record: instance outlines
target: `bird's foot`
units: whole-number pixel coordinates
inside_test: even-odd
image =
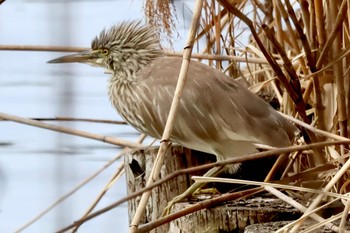
[[[220,192],[215,188],[209,188],[203,189],[199,188],[192,193],[186,191],[180,195],[177,196],[170,201],[164,209],[162,215],[163,217],[167,215],[171,212],[171,207],[172,209],[173,205],[179,202],[184,200],[185,198],[190,197],[190,196],[195,197],[200,200],[207,199],[213,196],[213,195],[220,194]]]
[[[162,215],[163,217],[169,214],[170,214],[171,210],[171,209],[173,206],[175,204],[183,200],[187,197],[187,194],[186,193],[182,193],[182,194],[175,197],[169,202],[168,203],[166,207],[164,209]]]
[[[198,189],[191,195],[194,196],[205,195],[209,195],[214,196],[212,195],[220,194],[220,192],[215,188],[206,188],[204,189]]]
[[[206,184],[202,183],[195,182],[195,183],[190,186],[185,192],[178,196],[177,196],[170,201],[167,205],[163,211],[162,216],[165,216],[169,214],[173,205],[181,201],[187,197],[190,196]],[[216,174],[217,174],[221,171],[223,167],[215,167],[211,169],[206,173],[202,176],[206,176],[210,177]]]

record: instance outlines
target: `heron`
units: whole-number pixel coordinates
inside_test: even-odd
[[[198,61],[191,60],[187,75],[187,80],[182,95],[170,140],[188,148],[212,154],[220,161],[237,156],[241,156],[257,152],[256,144],[263,144],[275,147],[283,147],[291,145],[296,136],[298,129],[281,115],[266,102],[250,91],[241,84],[218,70]],[[74,62],[83,63],[104,68],[112,73],[108,82],[108,94],[111,103],[124,120],[140,132],[155,138],[161,139],[173,98],[182,61],[182,58],[166,56],[160,45],[160,40],[155,31],[155,27],[136,21],[124,21],[101,31],[99,35],[94,38],[91,44],[91,50],[65,56],[49,61],[49,63],[69,63]],[[190,189],[173,200],[173,204],[182,199],[201,186],[195,183]],[[237,171],[239,164],[226,165],[226,170],[233,174]],[[218,172],[219,168],[212,168],[204,176],[212,176]]]

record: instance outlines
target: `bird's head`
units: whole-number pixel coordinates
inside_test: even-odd
[[[105,68],[115,73],[120,72],[135,72],[141,67],[145,66],[155,58],[161,55],[159,39],[156,35],[154,27],[142,25],[139,21],[134,21],[130,22],[123,22],[111,27],[112,28],[102,30],[98,36],[92,41],[91,50],[65,56],[49,61],[49,63],[68,63],[77,62]]]

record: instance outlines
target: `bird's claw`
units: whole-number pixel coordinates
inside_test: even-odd
[[[222,194],[215,188],[207,188],[203,189],[198,189],[191,195],[194,196],[205,195],[209,195],[214,196],[212,195]]]
[[[185,198],[183,195],[178,195],[180,196],[177,196],[170,201],[164,209],[162,213],[162,217],[169,215],[171,211],[171,209],[173,206],[175,204],[179,202]]]

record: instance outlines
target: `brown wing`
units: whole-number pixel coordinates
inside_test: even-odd
[[[216,70],[202,63],[191,61],[186,84],[182,95],[181,102],[178,112],[172,137],[177,141],[188,146],[208,152],[215,153],[215,149],[200,149],[208,143],[219,147],[231,142],[240,141],[264,143],[273,146],[285,146],[290,144],[290,140],[294,135],[295,127],[281,116],[264,101],[238,83]],[[148,97],[143,104],[142,118],[147,122],[148,134],[160,138],[162,134],[173,96],[182,59],[178,58],[171,58],[167,57],[155,60],[147,69],[138,83],[138,91]]]

